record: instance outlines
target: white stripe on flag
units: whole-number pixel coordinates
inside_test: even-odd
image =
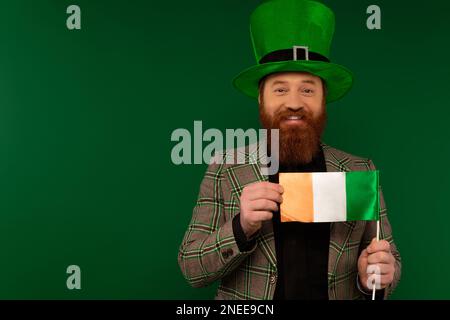
[[[314,217],[314,222],[322,222],[345,221],[347,217],[346,210],[346,189],[345,172],[321,172],[313,174],[313,195]]]

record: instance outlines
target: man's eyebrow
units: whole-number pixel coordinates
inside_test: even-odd
[[[272,83],[271,87],[272,86],[273,86],[277,84],[286,84],[287,82],[288,81],[276,80]]]
[[[306,79],[301,81],[303,82],[301,83],[309,83],[315,85],[317,84],[316,81],[315,81],[311,79]],[[272,83],[271,87],[272,86],[273,86],[277,84],[286,84],[287,82],[288,81],[276,80]]]
[[[307,83],[314,84],[315,86],[316,82],[316,81],[309,79],[305,79],[307,80],[302,80],[303,83]]]

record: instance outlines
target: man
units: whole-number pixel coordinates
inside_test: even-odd
[[[399,281],[401,268],[400,256],[394,242],[382,192],[380,192],[380,241],[376,241],[376,221],[321,223],[280,222],[279,205],[283,200],[283,189],[278,183],[278,174],[266,176],[261,173],[260,163],[249,163],[232,165],[221,163],[210,165],[201,184],[199,196],[192,219],[181,245],[178,260],[185,277],[193,287],[206,286],[217,280],[221,282],[215,299],[362,299],[370,297],[368,266],[375,266],[380,273],[378,299],[387,298]],[[346,68],[328,61],[329,49],[334,29],[334,16],[331,10],[319,2],[302,0],[269,0],[260,5],[251,15],[251,36],[258,64],[245,70],[234,79],[234,85],[242,92],[258,99],[261,125],[267,129],[279,129],[279,154],[280,172],[326,172],[376,170],[371,159],[358,157],[333,148],[320,141],[326,122],[326,104],[342,97],[352,86],[352,75]]]

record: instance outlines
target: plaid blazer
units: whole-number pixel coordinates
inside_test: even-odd
[[[268,177],[262,174],[258,162],[247,161],[244,164],[210,164],[201,183],[198,199],[194,208],[192,218],[179,249],[178,260],[182,273],[192,287],[206,286],[220,279],[220,283],[215,299],[273,299],[277,278],[277,265],[272,221],[264,221],[258,233],[255,246],[246,252],[240,252],[234,237],[232,226],[232,219],[239,211],[240,194],[245,186],[258,181],[268,181]],[[376,221],[354,221],[331,223],[328,268],[328,299],[365,299],[357,287],[357,263],[360,253],[376,235]],[[371,159],[358,157],[339,150],[322,143],[327,168],[327,172],[376,170]],[[390,242],[392,252],[396,260],[396,269],[393,283],[385,291],[385,299],[389,296],[398,283],[401,271],[401,261],[399,253],[393,240],[392,233],[383,196],[380,189],[380,238]],[[246,153],[246,161],[250,154]]]

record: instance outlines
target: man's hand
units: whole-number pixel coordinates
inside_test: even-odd
[[[278,203],[282,202],[283,187],[278,184],[267,182],[258,182],[247,186],[243,190],[240,197],[240,222],[243,230],[247,237],[248,238],[261,228],[262,222],[263,221],[272,219],[273,213],[271,212],[278,210]]]
[[[375,270],[379,270],[380,274],[379,275],[381,289],[385,288],[390,284],[391,284],[394,278],[395,266],[395,259],[390,250],[390,245],[388,241],[384,240],[377,241],[374,237],[369,246],[363,250],[358,260],[358,268],[360,283],[364,289],[369,291],[373,288],[368,287],[367,281],[370,275],[367,271],[369,266],[375,265]]]

